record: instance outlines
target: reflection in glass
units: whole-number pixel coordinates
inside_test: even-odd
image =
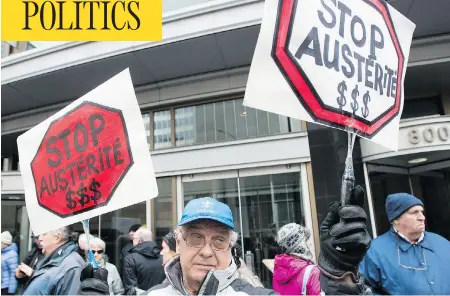
[[[269,134],[269,129],[268,112],[260,110],[257,110],[258,134],[260,136],[264,136]]]
[[[291,127],[291,132],[297,132],[302,130],[301,121],[297,119],[291,118],[289,118]]]
[[[241,139],[301,131],[301,121],[276,114],[243,106],[243,99],[236,99],[187,107],[183,107],[175,109],[175,122],[176,146],[211,143]],[[156,128],[160,128],[157,124]]]
[[[162,0],[163,9],[163,13],[165,13],[189,7],[190,6],[201,4],[205,4],[206,3],[215,0],[182,0],[184,1],[176,0],[164,0],[163,2]]]
[[[224,101],[225,114],[226,124],[225,129],[226,127],[226,136],[227,140],[233,140],[237,139],[236,124],[236,116],[239,116],[236,114],[235,107],[235,100]]]
[[[142,115],[143,121],[147,139],[147,142],[149,145],[150,141],[150,115],[149,113],[145,113],[143,114]]]
[[[195,198],[210,196],[219,200],[229,205],[232,211],[235,222],[235,229],[240,235],[237,243],[244,244],[244,252],[251,251],[255,259],[254,265],[256,273],[267,287],[271,287],[271,274],[262,263],[262,259],[273,259],[277,252],[276,236],[278,229],[288,223],[294,222],[305,226],[305,214],[302,202],[300,176],[299,172],[267,175],[239,177],[242,208],[239,212],[239,196],[237,186],[237,178],[217,179],[183,183],[184,204]],[[242,213],[242,232],[241,229],[241,211]]]
[[[26,206],[24,201],[6,200],[2,200],[1,205],[1,232],[5,231],[9,231],[12,236],[12,241],[17,245],[18,249],[19,260],[22,261],[26,256],[28,252],[28,240],[31,234],[27,233],[32,230],[29,227],[29,223]]]
[[[302,202],[300,183],[300,174],[297,172],[274,175],[254,176],[240,178],[241,197],[242,207],[243,235],[244,249],[253,253],[255,260],[255,271],[266,287],[271,287],[271,274],[268,270],[262,263],[262,259],[273,259],[277,253],[278,247],[276,243],[276,236],[278,229],[288,223],[294,222],[305,226],[305,217]]]
[[[216,133],[215,120],[214,105],[215,104],[211,103],[205,105],[205,127],[206,139],[206,143],[211,143],[216,141]]]
[[[191,200],[196,198],[205,197],[211,197],[216,199],[226,204],[230,207],[232,211],[235,224],[235,231],[240,233],[240,226],[239,203],[237,188],[237,178],[228,178],[230,179],[210,180],[183,183],[184,201],[184,206]]]
[[[154,149],[166,148],[171,146],[171,121],[170,110],[166,110],[153,113],[154,133],[153,135],[154,139]]]
[[[216,141],[219,141],[218,142],[227,140],[227,132],[225,126],[224,102],[216,102],[218,103],[214,103],[214,108],[216,127],[215,125],[216,137]]]
[[[159,194],[154,200],[154,210],[155,218],[152,220],[155,224],[155,233],[154,235],[156,243],[161,247],[163,237],[168,233],[173,230],[172,217],[172,177],[168,177],[164,178],[157,178],[157,182]]]
[[[128,232],[130,227],[135,224],[140,224],[142,225],[146,223],[146,202],[142,202],[137,204],[111,212],[101,215],[101,238],[106,244],[106,252],[110,263],[117,265],[122,248],[130,241]],[[96,217],[97,221],[96,231],[94,222],[90,218],[90,224],[91,234],[98,236],[98,217]],[[81,226],[81,223],[77,223]]]

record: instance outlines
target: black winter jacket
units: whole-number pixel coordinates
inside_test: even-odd
[[[133,247],[133,245],[132,241],[127,241],[127,242],[122,248],[120,253],[118,262],[116,262],[116,266],[118,270],[122,278],[123,276],[124,261],[129,252]],[[123,244],[118,244],[121,245]]]
[[[146,291],[156,285],[162,283],[165,278],[165,273],[162,264],[162,258],[160,258],[160,251],[154,242],[144,242],[137,245],[129,251],[129,254],[125,257],[124,264],[123,284],[127,295],[136,295],[136,288]]]
[[[42,249],[39,249],[37,245],[34,242],[32,248],[29,252],[26,257],[22,262],[30,267],[35,270],[36,269],[36,265],[45,257],[43,253],[42,254]],[[29,278],[30,277],[26,276],[25,277],[18,279],[18,281],[21,285],[25,285]]]

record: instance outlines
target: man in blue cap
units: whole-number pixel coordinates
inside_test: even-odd
[[[425,225],[424,206],[421,200],[409,194],[402,193],[388,195],[386,202],[386,210],[388,218],[392,226],[390,230],[372,241],[371,246],[360,265],[360,272],[365,276],[365,282],[375,293],[386,294],[399,294],[403,295],[420,294],[425,295],[450,294],[450,242],[437,234],[425,231]]]
[[[231,210],[227,205],[209,197],[205,197],[192,200],[186,205],[176,231],[177,251],[179,255],[166,264],[165,269],[167,280],[160,285],[154,287],[149,291],[148,295],[229,295],[238,294],[242,295],[266,295],[277,294],[272,290],[255,287],[240,278],[239,272],[232,256],[231,247],[236,243],[237,234],[234,230],[234,223]]]

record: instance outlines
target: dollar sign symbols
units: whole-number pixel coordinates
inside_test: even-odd
[[[90,196],[85,193],[87,189],[83,184],[84,183],[81,183],[79,188],[76,193],[80,198],[79,201],[80,205],[83,207],[90,202]]]
[[[363,100],[364,108],[361,108],[361,111],[364,118],[365,118],[369,115],[369,111],[368,104],[371,100],[369,93],[369,91],[367,91],[363,96]]]
[[[343,81],[339,83],[337,88],[340,95],[341,96],[337,97],[337,102],[339,106],[340,111],[342,111],[342,109],[346,104],[346,99],[344,94],[347,89],[347,87],[345,83],[345,81]]]
[[[76,206],[76,200],[71,197],[74,195],[74,191],[73,191],[69,188],[67,192],[65,197],[67,202],[67,207],[71,210],[73,210]]]
[[[350,103],[350,105],[353,111],[353,116],[358,109],[359,107],[359,105],[356,99],[359,95],[358,86],[357,84],[355,87],[356,88],[352,90],[351,97],[352,95],[353,102]]]
[[[101,192],[97,189],[101,187],[100,183],[95,180],[95,178],[93,178],[92,181],[89,186],[90,191],[91,191],[94,193],[91,197],[91,198],[97,206],[98,199],[99,200],[101,197]]]

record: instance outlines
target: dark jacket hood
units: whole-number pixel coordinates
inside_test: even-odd
[[[128,252],[133,253],[137,253],[149,258],[159,258],[160,256],[160,250],[154,242],[149,241],[147,242],[140,243],[133,248]]]

